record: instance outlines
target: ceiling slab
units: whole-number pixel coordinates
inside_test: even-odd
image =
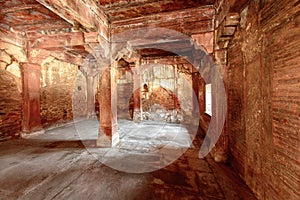
[[[23,32],[43,30],[47,30],[63,28],[68,28],[73,27],[69,23],[64,20],[54,13],[37,2],[32,0],[13,0],[11,1],[7,1],[3,2],[0,11],[0,26],[7,29],[12,29],[18,32]]]
[[[108,19],[102,9],[98,6],[97,1],[93,0],[86,1],[84,0],[71,0],[73,1],[67,0],[36,0],[40,3],[64,19],[77,28],[85,32],[90,32],[99,31],[102,36],[106,39],[108,39]]]
[[[182,10],[190,8],[194,8],[209,5],[213,5],[216,0],[126,0],[128,1],[120,0],[98,0],[98,5],[102,8],[109,18],[111,22],[118,21],[150,15],[174,11]]]
[[[160,27],[177,31],[184,34],[189,35],[207,32],[214,31],[214,17],[215,11],[213,6],[204,6],[206,7],[192,8],[171,12],[162,13],[141,17],[120,21],[112,22],[111,27],[111,34],[117,34],[126,31],[131,30],[135,30],[143,28],[155,28]]]
[[[85,56],[86,53],[92,51],[92,47],[101,41],[106,40],[118,33],[137,29],[162,27],[166,30],[173,30],[188,36],[214,31],[214,23],[215,11],[214,6],[215,0],[16,0],[6,1],[0,0],[1,4],[0,13],[0,29],[8,30],[23,33],[25,31],[30,43],[30,48],[54,50],[57,52],[63,52],[68,54]],[[140,53],[144,56],[172,55],[171,50],[181,52],[190,52],[190,41],[179,38],[175,35],[168,35],[169,31],[162,33],[156,30],[157,36],[144,36],[142,42],[135,40],[139,47]],[[165,35],[165,39],[157,40],[161,35]]]

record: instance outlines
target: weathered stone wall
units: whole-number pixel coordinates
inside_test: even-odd
[[[0,138],[6,138],[19,136],[21,132],[22,128],[22,82],[21,77],[20,62],[26,61],[26,53],[24,50],[24,46],[25,42],[22,36],[14,33],[10,33],[5,30],[1,29],[0,34],[0,99]]]
[[[152,105],[158,104],[165,108],[167,110],[176,110],[180,111],[181,110],[179,101],[176,95],[170,90],[166,89],[162,87],[159,87],[155,89],[150,93],[149,98],[150,105],[148,106],[154,106]]]
[[[260,199],[298,199],[300,195],[299,188],[300,177],[299,170],[300,141],[299,134],[300,123],[299,116],[300,104],[299,100],[300,88],[300,64],[299,55],[300,49],[299,24],[300,20],[299,9],[299,4],[296,0],[288,1],[251,1],[241,14],[241,21],[229,48],[228,55],[228,117],[227,122],[230,139],[231,163],[258,197]]]
[[[133,71],[136,69],[126,70],[123,67],[118,69],[117,100],[118,118],[128,118],[132,117],[133,107],[133,90],[141,90],[141,103],[143,114],[145,119],[152,119],[151,115],[157,115],[156,112],[161,112],[161,114],[165,116],[169,115],[179,116],[179,114],[181,119],[183,114],[186,116],[191,116],[193,109],[193,92],[190,68],[192,67],[186,61],[170,57],[165,58],[153,58],[144,60],[140,69],[140,84],[134,88]],[[144,84],[147,88],[147,92],[145,92]],[[164,118],[160,120],[166,119]]]
[[[239,173],[244,177],[245,157],[246,149],[245,147],[246,143],[244,122],[245,118],[244,113],[244,103],[243,105],[244,97],[244,71],[243,56],[241,50],[241,45],[236,44],[229,49],[229,55],[236,55],[230,59],[228,70],[228,111],[227,126],[230,130],[230,143],[229,147],[232,155],[231,160],[232,164],[237,168]]]
[[[75,82],[73,88],[72,104],[73,104],[72,110],[73,114],[73,119],[76,120],[81,119],[87,116],[87,83],[86,78],[82,72],[78,70],[77,73],[77,77],[76,75]],[[99,112],[99,106],[97,100],[97,98],[95,98],[95,112],[98,116]],[[95,76],[94,83],[94,91],[97,91],[97,87],[96,85],[98,82],[97,76],[96,78]],[[74,66],[72,66],[73,69],[77,68]],[[96,103],[97,105],[98,111],[96,108]],[[71,85],[71,81],[69,84]]]
[[[73,116],[72,109],[72,97],[74,89],[81,91],[85,91],[84,88],[79,88],[82,86],[75,86],[75,82],[77,75],[78,71],[78,67],[74,65],[67,63],[62,62],[53,58],[49,58],[42,64],[41,71],[42,76],[41,77],[41,118],[43,126],[46,127],[57,124],[60,124],[72,120]]]
[[[19,136],[21,131],[22,121],[22,102],[21,87],[21,83],[20,78],[7,71],[0,69],[0,139],[3,138],[14,137]]]
[[[246,145],[245,122],[245,112],[244,97],[245,73],[244,54],[242,51],[242,38],[242,33],[241,29],[245,29],[245,18],[247,14],[248,9],[245,9],[241,14],[242,17],[241,22],[228,50],[228,86],[228,109],[227,126],[229,129],[229,146],[231,154],[231,162],[241,176],[244,176],[245,167],[246,151]]]
[[[191,116],[193,109],[193,91],[192,84],[191,75],[185,74],[179,70],[178,63],[174,62],[173,65],[157,64],[150,67],[143,71],[142,80],[142,85],[147,84],[149,89],[148,96],[148,107],[157,104],[161,105],[165,111],[171,110],[176,110],[182,112],[186,116]],[[159,59],[157,61],[159,64]],[[146,103],[144,100],[144,104]]]
[[[133,80],[131,72],[121,68],[121,69],[118,70],[117,92],[117,114],[118,118],[124,119],[128,119],[132,118],[133,110],[133,98],[132,100],[133,92]],[[141,88],[136,88],[139,89]]]

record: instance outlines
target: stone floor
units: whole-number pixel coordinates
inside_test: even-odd
[[[84,121],[47,131],[45,134],[31,136],[25,139],[2,141],[0,145],[0,199],[101,199],[110,200],[137,199],[141,200],[146,199],[243,199],[251,200],[256,199],[247,187],[228,165],[214,163],[210,155],[203,159],[199,159],[198,154],[201,139],[194,140],[192,144],[186,130],[181,125],[148,123],[138,125],[140,132],[134,131],[138,128],[128,121],[120,121],[120,143],[117,147],[106,149],[94,147],[97,125],[96,121]],[[155,164],[160,167],[158,160],[162,161],[167,159],[164,156],[174,153],[174,149],[180,149],[181,153],[176,161],[159,170],[154,170],[144,167]],[[167,146],[166,151],[153,155],[153,151]],[[105,163],[104,158],[117,157],[109,168],[111,162]],[[138,172],[139,167],[145,169],[146,173],[129,173],[124,171]],[[121,168],[128,163],[122,161],[129,159],[129,166]],[[149,157],[154,159],[144,159]],[[123,163],[118,165],[115,163]]]

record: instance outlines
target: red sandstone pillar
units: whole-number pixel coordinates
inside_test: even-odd
[[[197,72],[193,72],[192,77],[192,85],[194,93],[193,100],[193,113],[194,115],[198,115],[199,113],[199,84],[200,80],[199,73]]]
[[[90,118],[94,118],[95,116],[95,105],[94,88],[94,76],[86,76],[87,88],[87,117]]]
[[[198,68],[193,67],[192,70],[192,86],[194,94],[193,95],[193,118],[194,119],[199,119],[200,115],[199,104],[199,89],[200,79],[200,75],[197,69]],[[193,121],[194,126],[199,124],[199,120],[194,121],[194,120]]]
[[[99,97],[100,117],[100,125],[98,135],[97,146],[104,147],[109,147],[113,146],[119,142],[119,139],[117,131],[117,109],[116,98],[117,97],[113,96],[114,82],[112,79],[113,72],[112,68],[108,68],[102,73],[101,74],[99,85],[99,89],[100,93]]]
[[[142,120],[141,114],[141,94],[140,79],[140,75],[138,67],[140,66],[136,66],[135,71],[134,69],[133,80],[133,89],[134,87],[133,96],[133,108],[134,110],[133,114],[133,118],[135,122],[138,122]]]
[[[87,118],[94,118],[95,116],[95,99],[94,86],[94,82],[95,78],[98,73],[97,64],[96,60],[92,58],[89,58],[88,60],[87,58],[81,67],[81,69],[86,78],[87,90]]]
[[[35,64],[27,63],[23,63],[22,68],[22,74],[23,90],[22,95],[23,93],[23,114],[22,131],[25,133],[29,133],[34,131],[38,131],[42,129],[40,113],[40,86],[41,68],[39,65]]]

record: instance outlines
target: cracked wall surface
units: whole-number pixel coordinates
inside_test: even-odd
[[[53,58],[44,62],[41,67],[41,94],[40,92],[41,100],[41,115],[42,125],[45,127],[61,124],[71,121],[73,118],[73,112],[72,108],[73,102],[73,91],[79,89],[75,85],[76,78],[83,79],[85,82],[85,77],[81,76],[77,77],[78,71],[78,67],[74,65],[57,60]],[[75,100],[79,101],[78,98],[82,98],[82,101],[85,101],[85,94],[81,95]],[[84,91],[84,86],[83,88],[79,91]],[[81,109],[84,110],[84,108]]]
[[[241,13],[241,22],[233,39],[228,51],[228,91],[229,109],[227,122],[230,139],[229,146],[232,157],[231,163],[238,171],[241,176],[260,199],[296,199],[300,196],[299,189],[300,176],[299,171],[299,126],[299,111],[300,107],[299,96],[299,54],[300,50],[299,25],[299,4],[295,1],[285,1],[286,6],[279,6],[277,1],[259,1],[250,3]]]
[[[13,56],[8,53],[6,49],[0,49],[0,94],[1,98],[0,105],[0,139],[3,138],[18,137],[21,131],[22,121],[22,89],[21,76],[21,72],[18,60],[16,60]]]

